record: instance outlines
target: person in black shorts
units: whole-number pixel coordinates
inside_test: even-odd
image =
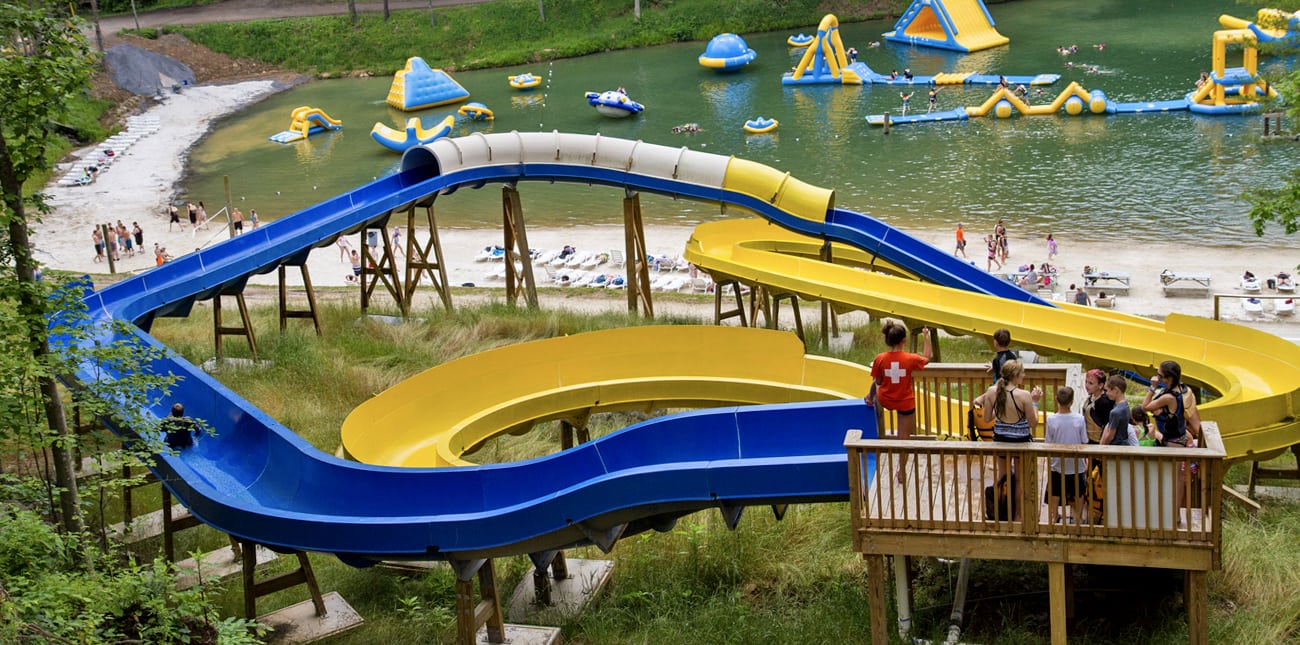
[[[172,229],[173,225],[177,225],[180,224],[178,207],[174,204],[169,204],[169,233]]]
[[[192,229],[196,227],[197,223],[197,209],[192,203],[188,203],[188,218]]]

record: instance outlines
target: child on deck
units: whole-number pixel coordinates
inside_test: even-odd
[[[1050,461],[1050,476],[1047,494],[1049,511],[1054,523],[1062,521],[1061,508],[1062,500],[1073,509],[1070,521],[1081,522],[1086,516],[1084,512],[1086,477],[1086,460],[1082,458],[1068,458],[1052,457]],[[1088,441],[1085,419],[1081,414],[1071,411],[1075,393],[1071,387],[1063,386],[1058,389],[1055,396],[1057,410],[1055,414],[1047,418],[1045,440],[1049,444],[1087,445]]]
[[[898,439],[908,439],[915,427],[915,402],[912,376],[913,372],[924,368],[929,363],[932,353],[930,329],[923,327],[921,331],[923,339],[923,354],[919,355],[906,352],[902,349],[909,333],[903,321],[892,318],[885,318],[882,323],[882,331],[889,350],[876,356],[871,367],[873,382],[864,402],[870,407],[875,408],[878,429],[882,427],[883,409],[897,412]],[[896,478],[899,483],[904,482],[905,455],[900,458]]]

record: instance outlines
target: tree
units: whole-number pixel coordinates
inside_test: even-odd
[[[352,27],[356,27],[358,23],[358,18],[355,0],[347,0],[348,10]]]
[[[46,318],[46,300],[43,284],[36,279],[36,268],[28,235],[29,224],[28,201],[38,214],[46,208],[39,195],[24,197],[23,185],[31,176],[46,168],[47,126],[70,97],[86,88],[96,60],[78,27],[59,4],[42,5],[38,2],[29,6],[0,2],[0,38],[6,51],[0,59],[0,190],[4,191],[0,214],[0,226],[8,235],[6,250],[13,267],[12,279],[0,286],[0,300],[11,304],[21,325],[25,350],[32,358],[32,368],[49,435],[63,527],[70,532],[82,531],[80,503],[70,450],[73,440],[68,430],[61,393],[51,366],[51,354]]]
[[[1248,216],[1258,237],[1265,235],[1269,224],[1279,225],[1288,236],[1300,230],[1300,171],[1293,171],[1281,186],[1268,186],[1252,188],[1241,195],[1241,199],[1251,205]],[[1293,120],[1300,119],[1300,70],[1292,70],[1282,77],[1267,79],[1287,106],[1287,113]],[[1260,49],[1263,55],[1293,55],[1300,46],[1295,38],[1281,43],[1267,44],[1262,42]],[[1300,0],[1270,0],[1266,6],[1292,11],[1300,9]],[[1261,24],[1265,28],[1286,29],[1288,24]],[[1281,145],[1292,145],[1289,141]]]

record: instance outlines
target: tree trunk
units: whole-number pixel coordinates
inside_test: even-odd
[[[383,0],[383,19],[386,23],[389,20],[390,14],[389,0]]]
[[[131,0],[131,5],[135,26],[136,31],[138,35],[141,34],[141,27],[139,23],[138,16],[136,0]]]
[[[538,0],[539,12],[540,21],[543,22],[545,21],[544,10],[544,5],[543,7],[544,0]]]
[[[433,0],[429,0],[429,5],[430,23],[431,27],[436,27],[436,17],[434,11],[434,7]]]
[[[34,358],[39,363],[45,363],[50,352],[44,299],[37,288],[22,194],[22,186],[15,172],[4,135],[0,131],[0,187],[3,191],[4,204],[9,209],[8,228],[9,241],[19,288],[18,310],[26,324],[29,345]],[[80,533],[82,529],[78,488],[72,461],[72,439],[67,426],[61,394],[53,376],[46,374],[38,378],[48,426],[52,437],[51,453],[54,460],[55,482],[60,489],[60,506],[63,528],[70,533]]]
[[[634,13],[635,19],[639,21],[641,14],[641,5],[640,0],[634,0]]]
[[[348,0],[347,5],[351,23],[352,27],[356,27],[358,23],[358,17],[357,13],[355,0]]]

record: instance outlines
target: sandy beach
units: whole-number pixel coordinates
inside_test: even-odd
[[[276,92],[273,80],[190,87],[149,110],[145,116],[158,119],[159,130],[136,141],[88,186],[47,186],[53,211],[33,231],[37,259],[50,268],[87,273],[108,273],[108,264],[95,262],[91,237],[94,224],[123,221],[129,229],[135,221],[144,229],[145,249],[132,257],[122,257],[117,272],[142,272],[154,266],[153,245],[157,242],[175,256],[227,239],[225,222],[213,222],[209,229],[191,230],[187,222],[180,228],[168,231],[167,205],[174,197],[189,152],[216,119]],[[1118,312],[1161,317],[1172,312],[1212,317],[1214,299],[1209,296],[1165,297],[1159,278],[1161,270],[1212,275],[1214,293],[1240,294],[1240,276],[1248,269],[1263,278],[1283,270],[1294,273],[1298,256],[1281,239],[1275,248],[1231,248],[1209,245],[1161,244],[1158,236],[1117,230],[1115,244],[1073,244],[1068,230],[1056,230],[1060,253],[1054,261],[1063,288],[1080,281],[1084,265],[1131,276],[1131,292],[1115,301]],[[451,285],[502,286],[502,281],[488,276],[500,263],[475,262],[475,256],[486,246],[503,242],[500,229],[439,229]],[[530,246],[539,249],[557,249],[567,244],[582,252],[623,249],[623,230],[615,225],[528,229]],[[351,263],[341,260],[337,247],[314,250],[308,262],[313,282],[319,286],[346,285]],[[1012,252],[1008,267],[1047,261],[1046,233],[1017,231],[1014,219],[1007,219]],[[648,250],[655,255],[681,255],[691,227],[647,226]],[[1247,314],[1236,299],[1222,302],[1223,319],[1269,326],[1284,325],[1295,317],[1276,317],[1268,300],[1259,314]],[[965,222],[969,255],[982,269],[985,263],[982,239],[994,222]],[[953,247],[953,232],[945,229],[907,231],[945,250]],[[274,275],[254,277],[253,283],[274,284]],[[221,202],[220,196],[212,195],[208,204]],[[350,241],[354,248],[361,243],[354,235]],[[89,155],[93,147],[76,154]]]

